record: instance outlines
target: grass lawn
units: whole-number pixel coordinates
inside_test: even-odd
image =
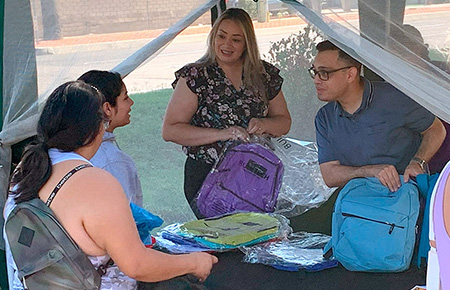
[[[130,95],[135,103],[132,107],[130,124],[124,127],[116,129],[117,141],[121,149],[130,155],[136,163],[144,195],[144,207],[151,212],[160,216],[165,221],[164,225],[175,222],[184,222],[195,218],[190,209],[184,197],[183,186],[183,169],[185,157],[181,150],[181,146],[171,143],[166,143],[161,136],[161,126],[166,107],[172,93],[172,88],[153,92]]]

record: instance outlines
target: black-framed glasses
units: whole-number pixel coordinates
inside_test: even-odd
[[[314,79],[316,75],[318,75],[320,80],[325,81],[329,80],[330,74],[344,69],[348,69],[352,67],[353,66],[348,66],[344,67],[333,70],[328,71],[324,70],[317,70],[313,67],[309,67],[308,71],[312,79]]]

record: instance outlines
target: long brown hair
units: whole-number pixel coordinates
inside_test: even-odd
[[[225,20],[231,20],[239,26],[243,32],[245,40],[245,48],[241,57],[243,61],[244,80],[243,80],[244,84],[254,89],[260,93],[266,102],[266,95],[264,83],[266,71],[260,58],[259,50],[257,45],[255,32],[251,18],[245,10],[237,8],[230,8],[225,11],[215,22],[208,36],[208,48],[206,54],[197,62],[201,64],[207,64],[216,63],[215,43],[215,39],[217,35],[220,24]]]

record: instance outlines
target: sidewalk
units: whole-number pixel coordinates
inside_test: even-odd
[[[132,47],[136,47],[136,41],[142,41],[143,45],[162,34],[165,30],[161,29],[154,30],[136,31],[105,34],[89,35],[74,37],[68,37],[60,40],[40,41],[35,44],[37,55],[48,54],[59,54],[75,52],[83,48],[84,46],[89,45],[89,50],[100,50],[110,48],[112,44],[118,45],[122,48]],[[293,16],[291,17],[271,19],[267,22],[262,23],[258,22],[254,22],[254,26],[256,30],[270,28],[305,25],[307,23],[301,18]],[[405,11],[405,15],[450,11],[450,4],[440,4],[436,5],[407,7]],[[359,16],[357,11],[348,12],[344,12],[337,10],[323,10],[323,16],[338,22],[358,20]],[[200,26],[191,26],[185,29],[180,35],[183,36],[189,36],[208,33],[211,27],[208,25],[202,25]]]

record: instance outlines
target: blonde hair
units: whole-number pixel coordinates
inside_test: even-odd
[[[203,64],[209,64],[216,63],[215,40],[220,24],[225,20],[231,20],[239,26],[243,32],[245,40],[245,48],[241,57],[243,61],[244,84],[254,89],[262,95],[265,102],[266,100],[266,94],[264,85],[266,72],[260,57],[252,21],[250,17],[245,10],[238,8],[231,8],[223,12],[220,17],[216,20],[208,37],[208,48],[206,54],[196,63]]]

